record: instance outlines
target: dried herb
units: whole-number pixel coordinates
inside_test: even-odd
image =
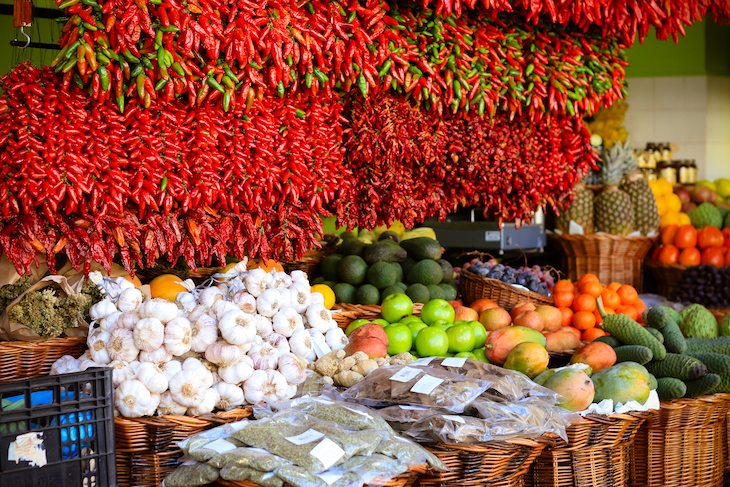
[[[210,466],[206,463],[202,462],[198,462],[191,465],[181,465],[166,477],[163,482],[163,487],[192,487],[205,485],[213,482],[219,478],[219,469]]]
[[[217,455],[209,460],[209,464],[218,468],[224,468],[228,466],[244,467],[248,467],[263,471],[269,472],[291,462],[266,451],[263,451],[250,448],[239,448]]]
[[[9,303],[13,301],[24,292],[31,287],[30,277],[25,276],[19,278],[16,282],[0,287],[0,314],[4,311]]]

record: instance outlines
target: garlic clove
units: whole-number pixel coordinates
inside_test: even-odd
[[[157,349],[162,346],[164,339],[165,327],[159,319],[155,318],[143,318],[136,323],[133,331],[134,345],[142,351],[150,352]]]
[[[117,299],[116,306],[121,312],[132,312],[137,310],[141,306],[143,298],[141,291],[133,287],[124,290]]]
[[[161,298],[153,298],[143,303],[139,308],[139,313],[142,318],[154,318],[165,324],[178,316],[178,308],[176,304]]]
[[[307,367],[307,362],[299,357],[291,353],[286,353],[279,358],[278,363],[278,370],[285,378],[288,384],[292,384],[295,385],[303,383],[306,379]]]
[[[291,337],[296,331],[304,329],[304,324],[302,320],[302,316],[292,307],[282,307],[273,318],[273,331],[286,337]]]
[[[340,350],[345,348],[349,341],[343,330],[339,327],[335,327],[327,331],[325,335],[325,341],[329,347],[333,350]]]

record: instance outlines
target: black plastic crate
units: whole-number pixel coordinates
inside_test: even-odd
[[[116,487],[116,479],[114,421],[111,369],[105,368],[78,373],[6,382],[0,382],[0,487]]]

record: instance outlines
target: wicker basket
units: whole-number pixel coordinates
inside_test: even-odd
[[[30,378],[48,375],[54,362],[65,355],[80,356],[86,348],[86,337],[75,337],[55,338],[39,342],[11,341],[0,342],[0,381],[7,381]]]
[[[647,237],[628,237],[604,234],[594,234],[590,235],[551,235],[550,240],[560,249],[562,260],[562,270],[566,272],[571,280],[576,281],[583,275],[587,273],[595,274],[602,283],[618,282],[632,285],[641,293],[643,284],[643,261],[656,239]]]
[[[553,305],[552,298],[533,292],[520,289],[499,280],[480,276],[467,270],[463,270],[460,274],[460,278],[459,288],[463,301],[467,306],[478,299],[485,298],[490,299],[495,302],[500,306],[508,309],[521,302],[530,302],[539,305]]]
[[[237,408],[230,411],[197,417],[179,416],[165,416],[131,419],[115,417],[115,433],[118,485],[124,487],[158,487],[166,476],[179,466],[182,453],[176,444],[189,436],[218,425],[239,420],[250,416],[251,408]]]
[[[644,266],[650,270],[658,286],[657,293],[665,297],[670,298],[680,279],[682,272],[688,267],[676,264],[664,264],[654,261],[647,261]]]
[[[365,319],[372,320],[382,318],[380,305],[358,305],[342,303],[337,303],[333,308],[332,318],[337,322],[339,327],[346,328],[349,324],[357,319]],[[413,314],[419,314],[423,306],[423,303],[413,303]]]
[[[711,309],[709,310],[717,320],[719,325],[719,323],[724,319],[726,315],[730,314],[730,309]]]
[[[384,479],[380,480],[376,479],[365,485],[364,487],[411,487],[418,480],[419,476],[427,471],[427,466],[423,466],[411,467],[408,471],[389,479]],[[250,481],[228,481],[223,479],[219,479],[212,485],[223,487],[261,487]],[[283,486],[288,487],[288,483]]]
[[[427,448],[442,460],[451,471],[422,475],[419,480],[419,487],[475,486],[504,487],[520,487],[524,485],[525,477],[531,465],[546,445],[545,443],[526,439],[515,439],[499,442],[491,442],[478,445],[453,445],[441,444]]]
[[[568,444],[561,439],[558,444],[544,449],[532,465],[526,480],[526,485],[538,487],[625,487],[629,485],[631,448],[634,436],[640,426],[652,413],[617,414],[608,416],[588,416],[567,428]]]
[[[290,273],[295,270],[300,270],[306,272],[310,280],[319,276],[319,264],[328,256],[334,254],[337,250],[337,246],[330,246],[319,249],[310,250],[303,255],[301,259],[293,261],[281,262],[282,266],[287,273]]]
[[[662,401],[660,411],[645,422],[636,434],[632,459],[632,487],[718,487],[723,485],[725,461],[727,416],[730,405],[727,393],[693,399],[681,399],[669,402]]]

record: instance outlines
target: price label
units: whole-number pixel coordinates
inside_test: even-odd
[[[305,444],[310,443],[324,437],[324,434],[318,431],[310,429],[299,435],[291,437],[287,437],[286,440],[296,445],[301,445]]]
[[[439,385],[443,382],[443,380],[429,375],[425,375],[412,387],[410,391],[415,393],[428,395]]]
[[[463,367],[467,359],[462,357],[448,357],[443,360],[441,364],[442,366],[455,367]]]
[[[420,374],[423,371],[409,367],[404,367],[393,375],[390,379],[392,381],[402,382],[405,383],[410,381]]]

